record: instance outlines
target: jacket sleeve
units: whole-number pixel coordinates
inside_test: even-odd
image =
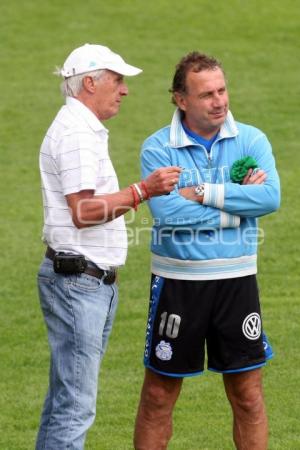
[[[240,218],[222,211],[217,208],[208,206],[204,206],[196,202],[188,200],[179,194],[177,188],[168,195],[164,195],[157,197],[153,197],[149,202],[149,206],[156,225],[161,226],[188,226],[194,229],[198,229],[209,230],[213,229],[239,227],[240,222]],[[162,146],[161,148],[149,145],[148,141],[145,141],[142,149],[141,162],[142,177],[145,178],[155,170],[161,167],[165,167],[173,165],[167,153]]]
[[[271,146],[265,135],[260,133],[252,142],[248,150],[249,154],[257,161],[259,167],[266,172],[267,178],[263,185],[242,185],[230,182],[223,184],[205,184],[205,191],[204,204],[213,207],[218,208],[225,212],[243,217],[258,217],[266,215],[275,211],[279,208],[280,202],[280,183],[278,174],[276,168]]]

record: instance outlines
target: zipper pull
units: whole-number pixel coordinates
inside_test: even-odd
[[[211,164],[212,160],[211,155],[209,152],[207,156],[208,160],[208,168],[211,169]]]

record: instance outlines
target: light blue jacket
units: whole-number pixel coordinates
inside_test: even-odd
[[[152,254],[152,270],[154,274],[169,278],[184,279],[217,279],[239,277],[257,273],[256,259],[257,242],[263,242],[263,230],[257,227],[257,218],[275,211],[280,205],[280,184],[270,143],[265,135],[255,127],[235,122],[230,111],[209,154],[205,148],[187,135],[182,127],[179,110],[175,110],[171,125],[155,133],[144,142],[141,155],[142,175],[146,177],[157,168],[167,166],[180,166],[185,169],[181,174],[177,188],[171,194],[153,198],[148,202],[154,221],[151,246]],[[250,155],[267,174],[267,179],[263,185],[240,185],[230,181],[230,169],[235,161]],[[194,186],[205,182],[205,194],[203,204],[185,199],[177,190],[183,187]]]

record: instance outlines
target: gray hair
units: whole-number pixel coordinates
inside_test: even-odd
[[[88,76],[92,77],[95,80],[99,80],[105,71],[105,69],[98,69],[100,70],[96,70],[89,72],[72,76],[64,79],[60,86],[62,95],[65,97],[70,96],[70,97],[74,97],[78,96],[78,95],[82,89],[83,85],[83,79]],[[59,75],[60,75],[60,70],[58,67],[54,73],[54,74]]]

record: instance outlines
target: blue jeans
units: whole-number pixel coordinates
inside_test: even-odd
[[[51,355],[48,392],[44,404],[36,446],[36,450],[83,450],[86,433],[93,422],[95,417],[99,367],[108,342],[117,306],[118,296],[116,284],[107,285],[101,280],[86,274],[70,275],[56,274],[53,270],[53,262],[45,257],[38,274],[38,283],[41,307],[47,327]]]

